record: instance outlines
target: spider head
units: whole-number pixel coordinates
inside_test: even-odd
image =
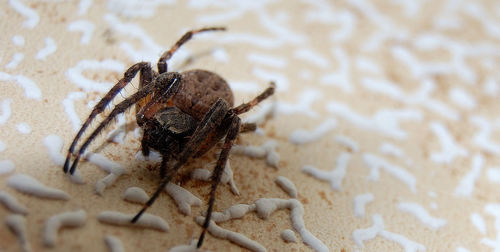
[[[143,144],[147,144],[147,146],[159,151],[164,152],[177,153],[185,143],[190,135],[193,133],[197,125],[197,121],[189,115],[183,112],[179,109],[175,107],[167,107],[157,112],[152,119],[146,122],[142,125],[144,132],[143,138],[144,138]]]

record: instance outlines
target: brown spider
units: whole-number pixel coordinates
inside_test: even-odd
[[[124,73],[124,77],[118,81],[93,109],[91,113],[75,137],[68,151],[63,169],[65,173],[73,174],[82,155],[87,147],[95,138],[111,121],[114,117],[136,104],[136,121],[143,130],[143,137],[141,141],[141,149],[144,156],[148,156],[151,148],[158,151],[162,157],[160,170],[161,182],[156,191],[130,222],[135,223],[141,216],[147,208],[151,206],[160,193],[181,167],[190,158],[200,157],[224,138],[224,142],[212,176],[212,183],[207,213],[203,226],[203,230],[197,244],[198,248],[202,245],[205,233],[210,221],[215,198],[215,192],[220,180],[233,143],[239,132],[254,131],[257,125],[251,123],[242,123],[238,115],[247,112],[254,106],[274,93],[275,87],[273,82],[266,90],[249,102],[233,107],[234,100],[232,91],[226,81],[215,73],[203,70],[192,70],[180,73],[176,72],[167,72],[167,62],[179,47],[192,38],[194,34],[207,31],[224,31],[225,27],[211,27],[197,30],[189,31],[180,38],[171,49],[163,53],[157,63],[158,73],[153,70],[148,62],[142,62],[134,64]],[[110,101],[140,72],[139,90],[115,106],[109,114],[88,137],[77,152],[73,153],[77,143],[90,123],[98,114],[102,113]],[[69,167],[72,154],[74,158],[71,168]]]

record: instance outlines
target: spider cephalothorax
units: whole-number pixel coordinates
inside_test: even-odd
[[[163,156],[160,169],[161,182],[159,187],[141,210],[131,221],[135,223],[146,209],[151,206],[162,190],[173,178],[181,166],[187,162],[189,158],[195,158],[201,156],[224,138],[223,145],[213,173],[211,190],[207,213],[201,234],[197,246],[201,247],[205,232],[209,224],[215,197],[215,191],[219,183],[233,143],[240,132],[255,129],[255,124],[247,123],[242,123],[238,115],[246,112],[254,106],[274,93],[275,85],[273,84],[258,96],[249,102],[233,108],[234,102],[233,93],[225,80],[215,73],[203,70],[191,70],[180,73],[167,71],[168,67],[167,62],[179,47],[190,39],[194,34],[207,31],[226,30],[220,27],[212,27],[187,32],[172,48],[162,54],[157,64],[158,72],[155,72],[147,61],[134,64],[124,73],[124,77],[107,93],[95,107],[76,135],[68,151],[63,169],[65,173],[73,174],[80,158],[88,146],[103,129],[111,122],[114,117],[135,105],[137,110],[136,121],[143,130],[143,137],[141,141],[141,148],[144,155],[148,156],[151,148],[157,151]],[[78,151],[74,153],[76,145],[88,126],[104,109],[115,96],[135,77],[140,72],[139,89],[114,107],[110,113],[87,138]],[[70,168],[71,156],[75,157]]]

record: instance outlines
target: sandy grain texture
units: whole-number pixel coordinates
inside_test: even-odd
[[[214,25],[228,27],[227,31],[199,35],[179,50],[169,62],[169,71],[182,71],[199,68],[215,72],[224,77],[234,91],[235,105],[250,100],[272,81],[277,83],[277,94],[242,117],[261,123],[256,132],[239,136],[236,145],[260,147],[273,140],[274,161],[271,167],[265,159],[232,154],[230,160],[237,196],[226,183],[218,188],[215,210],[221,212],[237,204],[252,204],[262,198],[289,200],[290,196],[274,182],[280,175],[293,183],[303,210],[302,218],[312,240],[317,239],[331,251],[423,251],[486,251],[500,248],[498,239],[500,211],[498,184],[500,180],[500,74],[500,4],[494,1],[318,1],[225,1],[221,2],[166,0],[143,3],[137,0],[75,1],[46,1],[8,0],[0,3],[0,149],[0,190],[12,195],[28,211],[25,217],[27,243],[33,251],[45,251],[41,232],[43,223],[54,214],[82,209],[88,214],[85,226],[61,230],[53,251],[106,251],[105,237],[110,235],[120,240],[125,251],[162,251],[190,243],[202,230],[195,220],[206,210],[210,182],[189,179],[191,171],[200,168],[213,169],[218,149],[190,162],[181,170],[177,183],[202,201],[201,206],[193,205],[189,215],[179,213],[176,203],[164,192],[147,212],[165,220],[170,226],[170,232],[101,224],[96,217],[104,210],[128,213],[139,211],[140,206],[123,200],[122,195],[128,187],[139,187],[152,196],[159,180],[158,162],[137,159],[141,134],[135,121],[134,108],[117,118],[87,150],[120,167],[121,173],[96,194],[93,186],[109,174],[91,160],[82,160],[79,169],[83,184],[73,183],[62,171],[61,162],[75,134],[94,106],[117,81],[129,66],[140,61],[150,62],[155,68],[157,58],[187,30]],[[222,229],[244,236],[270,251],[310,251],[293,225],[288,209],[273,212],[266,220],[251,214],[219,224]],[[7,185],[8,178],[16,174],[26,174],[48,187],[60,189],[70,195],[67,201],[46,200],[18,192]],[[13,213],[7,207],[0,207],[0,251],[19,251],[18,238],[4,222]],[[213,251],[241,251],[241,246],[208,234],[202,249]],[[138,89],[137,78],[112,102],[111,107]],[[286,243],[280,236],[284,230],[294,230],[297,242]],[[94,129],[103,118],[99,116],[89,129]]]

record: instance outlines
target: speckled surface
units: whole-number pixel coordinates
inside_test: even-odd
[[[266,1],[148,1],[43,1],[9,0],[0,4],[1,47],[0,62],[0,188],[2,192],[0,212],[0,251],[18,251],[21,246],[36,251],[107,251],[106,237],[126,250],[163,251],[191,243],[202,230],[195,220],[207,207],[209,182],[189,178],[194,169],[213,169],[218,149],[190,162],[182,169],[177,183],[203,203],[190,205],[185,216],[170,195],[164,192],[147,212],[164,219],[170,228],[166,231],[100,223],[97,216],[107,210],[134,215],[142,206],[122,199],[128,187],[140,187],[150,196],[158,184],[157,160],[144,161],[136,154],[141,146],[133,109],[120,116],[88,149],[92,154],[78,166],[84,184],[75,183],[63,174],[61,165],[74,135],[97,102],[134,62],[149,61],[155,67],[157,58],[188,30],[212,25],[228,27],[228,31],[197,35],[178,51],[169,63],[170,72],[201,68],[223,76],[234,91],[235,104],[250,100],[274,80],[278,86],[276,95],[243,116],[244,120],[262,120],[256,133],[240,135],[237,145],[252,146],[254,153],[233,153],[229,160],[238,195],[234,194],[229,181],[218,188],[215,210],[222,212],[238,203],[249,212],[236,212],[244,217],[219,223],[219,227],[241,235],[269,251],[358,251],[487,251],[500,249],[500,202],[497,188],[500,182],[500,118],[498,114],[500,41],[500,5],[493,1]],[[70,200],[45,199],[18,191],[7,182],[17,174],[26,174],[48,187],[63,190]],[[52,215],[85,210],[86,220],[82,226],[60,228],[53,249],[44,245],[44,225]],[[214,251],[241,251],[242,246],[208,234],[202,249]],[[292,182],[298,195],[296,201],[274,181],[281,175]],[[281,202],[284,207],[263,220],[262,202]],[[137,78],[112,102],[112,106],[135,91],[138,86]],[[295,233],[298,243],[287,243],[280,236],[288,228]],[[18,223],[25,225],[26,235],[16,236],[23,228],[8,229]],[[28,211],[23,217],[11,215],[24,207]],[[3,207],[12,203],[13,196],[22,207]],[[102,117],[97,118],[90,128],[96,128]],[[274,111],[274,117],[262,119]]]

